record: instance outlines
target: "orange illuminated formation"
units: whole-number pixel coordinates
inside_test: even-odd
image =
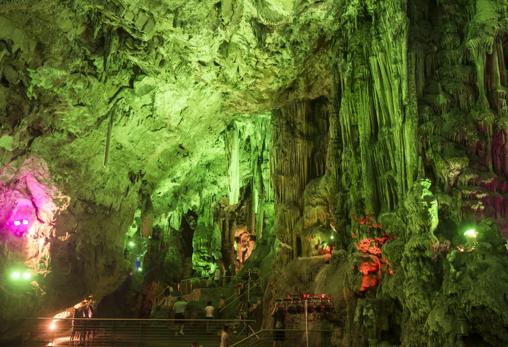
[[[382,247],[389,239],[385,232],[381,232],[381,225],[375,222],[374,218],[370,216],[365,217],[361,217],[358,219],[359,229],[359,234],[365,236],[375,234],[375,235],[382,234],[382,236],[369,237],[365,237],[359,240],[356,244],[356,249],[361,253],[360,256],[361,262],[358,266],[358,270],[362,275],[362,280],[360,288],[360,292],[364,292],[371,288],[376,287],[382,278],[383,273],[393,274],[393,272],[388,261],[382,254]],[[358,238],[357,234],[353,233],[352,238]],[[353,216],[353,221],[357,220]]]

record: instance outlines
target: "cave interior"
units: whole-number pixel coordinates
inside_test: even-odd
[[[508,0],[68,0],[0,1],[0,277],[0,342],[30,340],[30,317],[51,317],[92,294],[101,317],[146,318],[168,317],[159,300],[171,291],[191,294],[190,317],[200,318],[204,302],[234,293],[251,276],[260,283],[248,300],[260,303],[259,326],[271,327],[273,304],[290,295],[322,294],[330,298],[331,314],[310,323],[313,329],[330,329],[329,346],[508,346]],[[226,313],[235,318],[242,302]],[[293,328],[303,328],[300,319]]]

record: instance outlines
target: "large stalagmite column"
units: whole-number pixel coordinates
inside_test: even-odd
[[[379,22],[366,21],[350,23],[349,32],[345,39],[348,55],[338,55],[338,74],[340,81],[339,86],[342,91],[339,116],[343,150],[342,157],[342,171],[348,174],[343,177],[343,189],[349,191],[349,203],[351,212],[373,214],[383,211],[388,211],[397,207],[414,181],[418,165],[416,125],[416,107],[414,90],[410,90],[414,67],[408,61],[408,21],[405,8],[396,1],[387,1],[379,5],[375,15],[380,17]],[[365,40],[357,40],[358,36],[364,36]]]
[[[272,178],[275,191],[276,208],[275,213],[275,231],[278,239],[283,243],[283,247],[289,255],[289,260],[297,255],[297,237],[302,237],[303,227],[303,221],[304,193],[306,185],[313,179],[324,175],[326,164],[326,153],[328,133],[328,115],[326,105],[326,99],[317,99],[317,100],[297,102],[274,112],[273,128],[272,173]]]

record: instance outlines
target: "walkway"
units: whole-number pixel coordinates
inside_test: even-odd
[[[185,324],[184,335],[175,335],[178,327],[174,319],[62,319],[42,318],[38,320],[34,330],[33,339],[23,346],[30,347],[53,346],[79,346],[79,332],[86,336],[86,342],[82,345],[91,346],[145,347],[190,347],[192,342],[196,341],[205,347],[213,347],[218,346],[218,333],[223,325],[228,325],[238,333],[231,334],[233,342],[241,340],[248,336],[253,331],[249,327],[255,321],[239,320],[215,320],[211,322],[202,319],[194,320],[184,320]],[[75,339],[71,340],[73,320],[75,327]]]

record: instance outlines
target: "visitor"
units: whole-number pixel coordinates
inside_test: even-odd
[[[175,322],[179,328],[175,333],[175,336],[179,335],[184,335],[184,323],[186,307],[188,303],[180,296],[174,304],[173,309],[175,313]]]
[[[174,289],[169,283],[165,288],[162,294],[163,297],[166,298],[172,296],[173,296]]]
[[[220,333],[220,343],[219,347],[230,347],[230,343],[229,328],[227,325],[224,325],[223,328]]]
[[[89,296],[87,299],[87,304],[84,310],[86,310],[84,314],[85,318],[92,319],[95,315],[95,311],[93,306],[95,302],[93,296]],[[94,326],[94,322],[85,322],[85,328],[86,340],[88,341],[92,341],[95,337],[96,330]]]
[[[80,305],[81,305],[79,309],[78,310],[79,326],[78,331],[79,337],[79,341],[80,345],[82,345],[86,343],[87,339],[87,323],[85,319],[86,318],[88,318],[87,315],[88,310],[86,301],[82,301]]]
[[[274,333],[273,336],[273,347],[281,346],[285,340],[285,312],[283,307],[277,303],[276,303],[272,312]]]
[[[74,310],[72,324],[72,328],[70,340],[73,341],[80,338],[79,337],[82,323],[80,320],[75,320],[78,318],[82,318],[82,314],[81,309],[78,305],[78,307],[74,307]]]
[[[205,319],[207,320],[206,325],[206,332],[209,332],[210,326],[210,321],[214,319],[214,313],[215,309],[211,301],[208,301],[206,307],[204,308],[205,314]]]
[[[256,304],[253,305],[252,310],[251,316],[255,323],[254,323],[257,329],[260,329],[263,319],[263,308],[261,298],[258,298]]]
[[[225,298],[222,294],[219,300],[218,307],[218,313],[217,315],[220,320],[223,316],[224,314],[223,310],[224,311],[226,303],[225,302]]]
[[[221,265],[217,266],[214,272],[214,287],[218,287],[221,286],[221,271],[220,266]]]
[[[232,264],[229,264],[227,268],[226,273],[227,283],[230,283],[234,273],[234,268]]]
[[[236,295],[239,297],[242,297],[244,293],[245,289],[244,287],[245,287],[243,282],[238,282],[235,287],[236,291]]]

